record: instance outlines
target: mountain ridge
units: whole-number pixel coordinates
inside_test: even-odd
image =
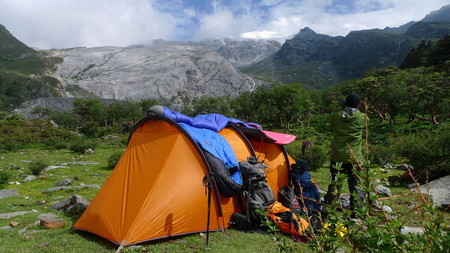
[[[25,101],[41,96],[50,96],[74,98],[89,98],[130,100],[154,99],[162,103],[167,103],[179,108],[190,103],[195,99],[207,96],[236,96],[247,91],[251,91],[260,86],[267,87],[274,83],[301,83],[311,89],[323,89],[349,79],[362,77],[368,70],[399,65],[410,49],[419,44],[422,39],[435,41],[450,32],[450,4],[424,17],[431,22],[410,22],[397,28],[392,28],[352,31],[346,36],[333,36],[317,33],[308,27],[304,27],[294,36],[283,44],[273,40],[251,40],[237,41],[229,39],[221,39],[196,42],[183,42],[156,40],[146,45],[136,45],[128,47],[107,47],[36,50],[27,47],[19,41],[10,43],[46,64],[38,74],[52,80],[51,85],[35,84],[47,91],[24,96]],[[11,62],[20,63],[22,55],[16,54]],[[38,72],[26,71],[22,74],[29,78]]]

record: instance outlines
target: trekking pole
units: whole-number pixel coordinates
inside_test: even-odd
[[[206,188],[207,186],[208,202],[208,211],[207,220],[206,239],[206,245],[205,249],[207,250],[210,249],[209,246],[209,237],[210,219],[211,208],[212,190],[212,181],[213,173],[209,171],[203,179],[203,184]]]

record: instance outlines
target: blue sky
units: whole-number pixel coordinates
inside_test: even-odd
[[[12,34],[27,45],[40,49],[107,46],[125,46],[150,43],[153,39],[176,40],[180,41],[230,38],[238,40],[247,39],[263,39],[272,38],[281,41],[296,34],[304,27],[308,27],[319,33],[334,36],[340,35],[345,36],[351,31],[377,28],[396,27],[411,21],[418,21],[430,12],[450,3],[450,0],[281,0],[113,0],[0,0],[0,24],[4,25]]]

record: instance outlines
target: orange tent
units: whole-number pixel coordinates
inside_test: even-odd
[[[209,231],[228,229],[231,216],[234,212],[241,212],[237,197],[226,198],[215,191],[212,195],[211,208],[208,212],[208,194],[203,182],[205,175],[210,171],[210,167],[200,147],[177,122],[162,116],[150,116],[137,123],[130,136],[127,148],[113,171],[90,205],[73,227],[77,229],[93,233],[124,247],[155,239],[206,231],[208,215],[210,213]],[[238,160],[243,162],[249,156],[255,156],[270,167],[267,171],[268,184],[276,195],[281,187],[289,184],[288,171],[293,160],[285,151],[283,146],[279,145],[256,129],[250,134],[244,134],[241,128],[230,125],[219,132],[230,144]]]

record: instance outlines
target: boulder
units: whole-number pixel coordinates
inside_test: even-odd
[[[20,212],[4,213],[0,214],[0,220],[1,218],[6,219],[18,216],[27,214],[33,212],[31,211],[18,211]]]
[[[62,180],[58,182],[57,182],[55,186],[57,187],[62,186],[67,186],[73,184],[74,180],[75,179],[65,179],[63,180]]]
[[[52,209],[64,212],[67,212],[71,214],[79,214],[83,212],[89,206],[90,202],[83,198],[82,196],[78,195],[71,196],[71,197],[61,201],[54,203],[51,207]]]
[[[46,193],[62,190],[75,189],[91,188],[95,188],[99,189],[102,188],[98,185],[94,184],[90,185],[86,185],[70,186],[59,186],[48,189],[43,192]]]
[[[424,194],[431,195],[434,205],[438,207],[443,209],[447,208],[450,204],[450,175],[449,175],[433,181],[432,181],[427,184],[423,185],[419,187],[421,193]],[[414,188],[410,191],[417,192],[418,192],[418,188]]]
[[[2,199],[10,197],[19,195],[18,188],[10,188],[12,189],[8,189],[0,190],[0,199]]]
[[[424,232],[425,231],[421,228],[413,227],[402,227],[401,230],[401,234],[423,234]]]
[[[375,191],[377,194],[389,197],[393,196],[392,195],[391,190],[387,187],[380,184],[377,184],[375,187]]]
[[[26,182],[29,182],[36,179],[37,177],[34,175],[30,175],[26,176],[27,177],[23,180],[26,184]]]

